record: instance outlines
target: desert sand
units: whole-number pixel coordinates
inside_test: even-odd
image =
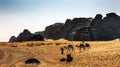
[[[120,41],[112,40],[114,41],[86,41],[86,43],[89,43],[91,47],[89,50],[82,50],[80,53],[79,50],[75,45],[78,45],[82,42],[80,41],[69,41],[62,39],[58,40],[52,40],[40,41],[22,42],[1,42],[0,45],[0,67],[120,67]],[[66,52],[65,50],[64,55],[61,55],[61,52],[60,47],[66,46],[70,44],[74,45],[75,53],[73,51],[71,54],[73,58],[73,61],[69,62],[61,62],[60,59],[62,58],[66,58],[67,53]],[[35,58],[40,61],[40,64],[27,64],[24,62],[30,58]]]

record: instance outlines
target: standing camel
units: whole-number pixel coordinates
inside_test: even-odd
[[[90,43],[85,43],[86,50],[87,48],[88,50],[92,47],[88,44]]]
[[[88,51],[90,47],[91,48],[89,44],[90,43],[84,43],[84,40],[81,44],[80,42],[80,45],[76,45],[76,47],[78,47],[80,52],[83,50],[81,49],[85,50],[88,49]]]
[[[70,54],[74,51],[74,53],[75,53],[73,45],[69,44],[71,45],[65,46],[63,47],[68,51],[65,53]]]
[[[82,42],[80,45],[77,45],[75,46],[79,48],[79,52],[81,52],[83,48],[83,50],[85,50],[85,46]]]

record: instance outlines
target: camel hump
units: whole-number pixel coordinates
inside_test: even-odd
[[[72,48],[74,47],[70,44],[69,46],[68,44],[68,48]]]
[[[85,43],[86,46],[90,46],[89,43]]]

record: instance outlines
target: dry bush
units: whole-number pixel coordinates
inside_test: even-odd
[[[62,45],[60,43],[56,43],[56,46]]]
[[[12,45],[11,47],[18,47],[16,45]]]

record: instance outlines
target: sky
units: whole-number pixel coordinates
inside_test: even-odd
[[[96,14],[102,14],[104,16],[108,13],[113,12],[118,13],[116,14],[120,15],[120,0],[0,0],[0,42],[8,41],[10,37],[14,35],[14,36],[18,36],[20,32],[21,32],[25,29],[27,29],[33,33],[37,31],[42,31],[44,30],[46,26],[48,26],[57,22],[61,22],[65,23],[66,19],[72,19],[76,17],[92,17],[94,18]]]

